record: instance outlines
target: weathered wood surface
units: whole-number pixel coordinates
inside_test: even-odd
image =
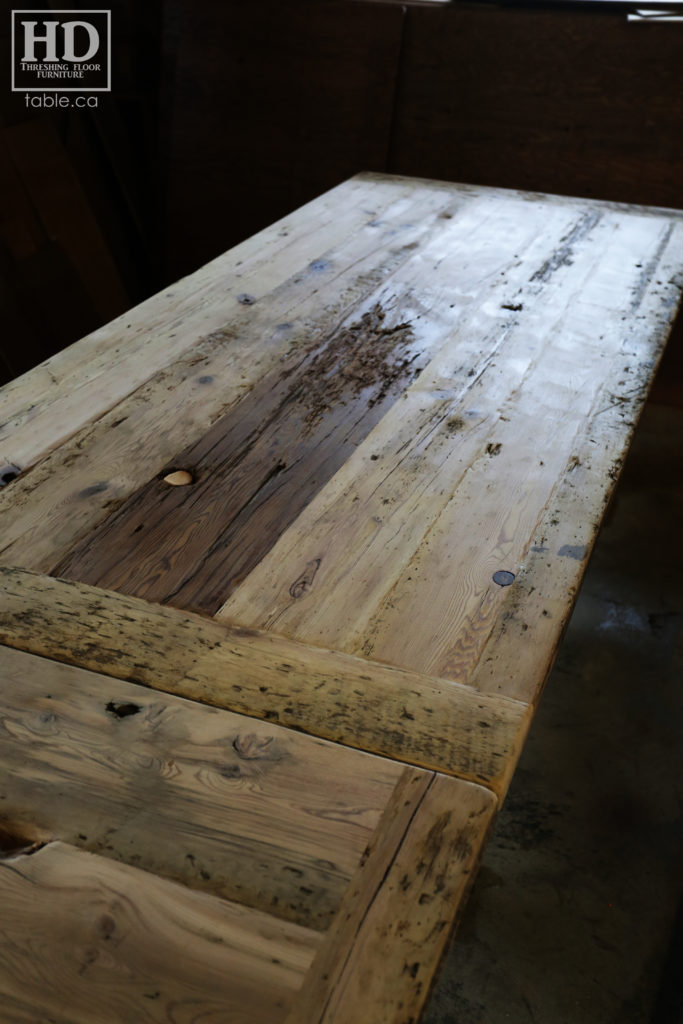
[[[373,291],[401,260],[401,249],[421,240],[439,226],[439,215],[458,202],[450,189],[436,183],[417,189],[412,181],[375,181],[370,189],[365,178],[352,179],[289,215],[44,363],[4,388],[0,426],[0,458],[26,468],[83,429],[76,455],[86,443],[92,446],[92,425],[129,395],[128,426],[119,425],[113,451],[134,456],[129,465],[102,451],[104,473],[112,473],[112,463],[131,478],[129,489],[139,486],[157,466],[203,432],[288,349],[294,337],[324,328],[319,317],[321,290],[333,283],[336,295],[333,303],[324,302],[333,326]],[[169,435],[166,455],[158,453],[164,437],[157,436],[151,461],[148,456],[148,435],[159,434],[162,426]],[[160,400],[169,388],[170,413]],[[116,414],[102,424],[105,428],[122,417]],[[127,476],[117,484],[121,493]]]
[[[289,1020],[383,1024],[416,1021],[498,805],[506,789],[679,301],[683,275],[683,213],[362,174],[38,369],[4,393],[2,457],[23,471],[0,493],[0,641],[9,674],[0,737],[13,797],[2,801],[1,843],[10,853],[54,837],[85,844],[131,862],[172,878],[322,929],[336,913]],[[184,875],[173,858],[195,857]]]
[[[288,1024],[350,1024],[371,1020],[375,1024],[416,1021],[477,865],[497,805],[492,793],[467,783],[406,769],[369,849],[348,890],[341,909],[323,943],[288,1020]]]
[[[53,569],[56,574],[195,611],[216,612],[231,591],[255,568],[274,543],[377,424],[423,368],[428,356],[426,349],[413,346],[411,326],[386,313],[378,301],[352,321],[303,346],[274,368],[197,443],[176,456],[154,481],[147,483]],[[175,466],[184,468],[191,480],[187,487],[168,487],[167,475]]]
[[[316,929],[328,927],[403,768],[394,762],[320,741],[277,726],[205,706],[0,646],[0,826],[10,835],[26,818],[45,835]]]
[[[343,402],[360,387],[367,403],[381,391],[383,377],[398,374],[409,387],[346,463],[341,473],[374,470],[376,483],[401,460],[390,480],[412,499],[413,478],[423,481],[414,516],[428,528],[440,514],[468,465],[491,445],[496,450],[502,413],[513,423],[519,396],[549,386],[556,392],[549,404],[572,401],[583,385],[576,373],[564,389],[555,377],[571,359],[566,347],[588,338],[590,363],[597,358],[594,319],[621,326],[622,306],[646,291],[655,273],[668,274],[679,257],[681,224],[651,213],[428,183],[421,208],[405,201],[405,181],[394,182],[397,205],[409,220],[368,219],[345,246],[331,248],[321,227],[320,255],[270,291],[241,292],[208,336],[197,337],[197,314],[178,317],[174,331],[185,338],[186,350],[115,407],[13,484],[12,500],[5,496],[2,561],[49,572],[72,564],[75,576],[102,558],[106,573],[112,545],[125,565],[143,560],[135,592],[153,587],[157,599],[168,575],[166,599],[193,602],[210,574],[209,611],[231,591],[254,561],[272,544],[297,507],[303,479],[309,499],[316,491],[339,542],[344,534],[326,505],[335,497],[334,482],[323,486],[336,464],[325,441],[327,428],[340,430],[337,445],[345,440]],[[264,593],[259,582],[283,550],[282,544],[233,595],[235,610],[277,621],[284,631],[297,630],[316,594],[296,608],[281,608],[310,560],[299,565],[280,596],[269,577]],[[377,549],[393,536],[395,569],[411,557],[422,538],[392,493],[380,487],[371,510],[361,493],[351,512],[378,535]],[[390,361],[362,367],[333,366],[334,344],[347,349],[354,332],[370,337],[364,317],[375,318],[375,332],[399,347]],[[159,478],[176,460],[200,455],[197,484],[171,493]],[[401,424],[412,442],[400,455],[383,449]],[[651,304],[669,315],[676,286],[666,284]],[[358,616],[375,615],[380,597],[371,590],[368,601],[358,602]],[[528,499],[529,510],[548,497],[542,479]],[[328,386],[308,393],[313,363]],[[165,530],[152,528],[159,500],[166,515]],[[314,436],[298,452],[287,438],[304,438],[314,423]],[[269,601],[269,609],[251,607],[252,588]],[[360,443],[375,414],[369,409],[354,441]],[[317,591],[336,561],[327,552]],[[240,418],[252,429],[239,439],[232,429]],[[646,275],[634,263],[657,257]],[[550,462],[544,479],[551,487],[556,465]],[[149,542],[145,504],[153,509]],[[317,502],[310,502],[304,514],[307,526]],[[593,291],[578,303],[587,278]],[[562,435],[571,439],[572,410]],[[304,387],[298,392],[290,376],[299,374]],[[376,181],[365,181],[368,204]],[[601,283],[592,281],[597,264],[603,271]],[[210,487],[201,472],[215,468]],[[366,571],[363,549],[355,572]],[[545,356],[539,369],[534,362],[542,348]],[[319,527],[312,540],[326,544]],[[658,251],[670,227],[674,236]],[[376,575],[372,559],[365,575]],[[589,379],[602,381],[602,368]]]
[[[675,311],[683,258],[683,222],[576,205],[559,241],[552,239],[552,225],[536,240],[546,253],[520,255],[523,281],[500,273],[494,293],[465,312],[456,334],[352,456],[227,601],[218,616],[320,644],[533,701],[539,682],[517,674],[513,659],[498,660],[492,677],[487,648],[514,612],[520,623],[536,625],[533,657],[547,673],[560,627],[557,616],[543,629],[548,605],[526,619],[525,596],[543,586],[555,606],[579,585],[590,546]],[[318,569],[305,594],[292,598],[291,583],[311,563]],[[515,574],[513,586],[498,587],[492,577],[500,570]],[[582,486],[589,491],[578,516],[572,491]],[[479,350],[468,354],[460,342],[463,335],[474,340]],[[492,268],[473,255],[482,275]],[[552,527],[552,548],[543,527]]]
[[[95,1024],[151,1024],[172,1021],[182,1024],[229,1021],[238,1024],[274,1024],[285,1019],[321,939],[317,932],[190,890],[149,873],[54,842],[32,854],[0,860],[0,1020],[14,1024]]]
[[[354,747],[481,782],[501,793],[506,787],[526,733],[530,715],[520,702],[473,692],[470,688],[325,650],[315,649],[273,635],[217,622],[100,589],[19,570],[0,568],[0,641],[9,646],[298,729]]]

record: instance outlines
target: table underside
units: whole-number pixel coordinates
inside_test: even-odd
[[[681,296],[683,215],[671,211],[366,174],[344,183],[2,389],[0,461],[14,479],[0,491],[0,847],[2,1020],[96,1021],[401,1022],[417,1021],[521,750]]]

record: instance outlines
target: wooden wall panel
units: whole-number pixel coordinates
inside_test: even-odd
[[[626,14],[582,9],[547,10],[458,4],[438,8],[410,7],[407,14],[390,171],[460,181],[656,205],[683,207],[683,64],[680,59],[683,23],[627,22]]]
[[[404,10],[398,5],[303,2],[284,5],[267,1],[258,5],[226,4],[221,0],[207,0],[200,5],[183,2],[169,5],[166,48],[168,62],[174,64],[169,161],[167,236],[167,269],[170,276],[182,274],[358,171],[385,169]]]

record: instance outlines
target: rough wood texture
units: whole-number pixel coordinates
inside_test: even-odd
[[[295,351],[269,373],[197,443],[176,456],[171,465],[132,496],[100,529],[92,532],[54,568],[55,574],[195,611],[215,613],[228,595],[261,560],[278,538],[357,447],[420,372],[429,357],[425,346],[413,349],[411,327],[376,303],[359,316]],[[167,481],[173,466],[184,467],[192,481],[184,490],[169,489]]]
[[[0,1019],[13,1024],[33,1024],[50,1021],[56,1024],[152,1024],[173,1021],[179,1024],[205,1024],[229,1021],[241,1024],[276,1024],[284,1019],[320,941],[317,933],[179,886],[134,868],[79,851],[57,841],[34,853],[0,861]]]
[[[0,568],[0,643],[208,703],[303,730],[345,744],[481,782],[500,792],[505,789],[525,735],[530,715],[522,703],[475,693],[471,689],[334,652],[310,648],[272,635],[219,623],[92,587],[44,577],[26,571]]]
[[[83,428],[83,433],[73,447],[70,477],[74,486],[81,448],[93,445],[92,424],[128,396],[136,393],[124,413],[129,420],[110,430],[123,414],[116,413],[101,424],[116,443],[112,453],[97,430],[103,460],[95,470],[100,480],[115,467],[132,481],[124,491],[121,480],[110,497],[128,493],[150,477],[147,437],[155,436],[152,473],[221,415],[299,337],[324,326],[315,316],[320,307],[320,283],[334,278],[337,303],[330,308],[330,325],[335,325],[374,289],[401,257],[400,248],[412,244],[439,224],[438,215],[452,207],[453,193],[436,184],[416,190],[412,181],[378,183],[369,195],[367,182],[357,177],[284,218],[49,360],[4,388],[0,429],[0,457],[26,469]],[[327,275],[314,268],[319,261],[335,263]],[[171,412],[165,412],[164,392],[170,389]],[[123,463],[114,454],[128,451],[132,461]],[[153,397],[143,385],[154,378],[156,382]],[[176,373],[163,372],[177,360]],[[167,434],[169,447],[160,452]]]
[[[325,939],[288,1018],[288,1024],[355,1024],[360,1020],[381,1024],[416,1021],[479,859],[495,810],[495,800],[489,792],[467,783],[406,769],[369,849],[348,890],[341,909]]]
[[[451,296],[456,302],[470,272],[480,276],[475,300],[463,299],[458,323],[441,350],[367,438],[230,597],[218,616],[239,622],[532,701],[544,679],[590,547],[674,315],[683,264],[683,220],[590,203],[544,200],[544,228],[523,249],[513,227],[524,222],[532,197],[485,195],[496,230],[480,227],[471,246],[472,271],[457,247],[427,246],[420,258],[440,257],[438,271],[458,283]],[[498,660],[488,647],[507,629],[513,612],[520,626],[534,629],[533,659],[541,671],[528,678],[514,656]],[[317,568],[304,593],[292,596],[291,585],[309,564]],[[466,238],[467,216],[483,215],[473,203],[456,218]],[[513,586],[498,587],[493,575],[501,570],[515,575]],[[498,262],[511,242],[516,257],[500,272]],[[541,590],[553,603],[537,607]],[[581,486],[588,492],[576,503]]]
[[[328,926],[403,768],[393,762],[320,741],[273,725],[204,706],[0,646],[0,826],[10,835],[26,818],[45,835],[229,899],[321,930]]]
[[[16,857],[55,834],[84,844],[83,816],[102,850],[127,860],[322,928],[342,902],[291,1017],[292,1022],[415,1023],[499,801],[506,789],[681,295],[683,280],[683,213],[371,175],[360,175],[36,371],[7,392],[6,461],[23,470],[1,494],[0,637],[9,674],[0,734],[9,778],[0,845]]]

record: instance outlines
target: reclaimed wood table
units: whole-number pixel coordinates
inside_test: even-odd
[[[0,525],[0,1020],[14,1022],[192,1022],[400,1024],[417,1021],[510,779],[680,298],[683,266],[683,213],[368,174],[341,185],[37,368],[2,391]]]

